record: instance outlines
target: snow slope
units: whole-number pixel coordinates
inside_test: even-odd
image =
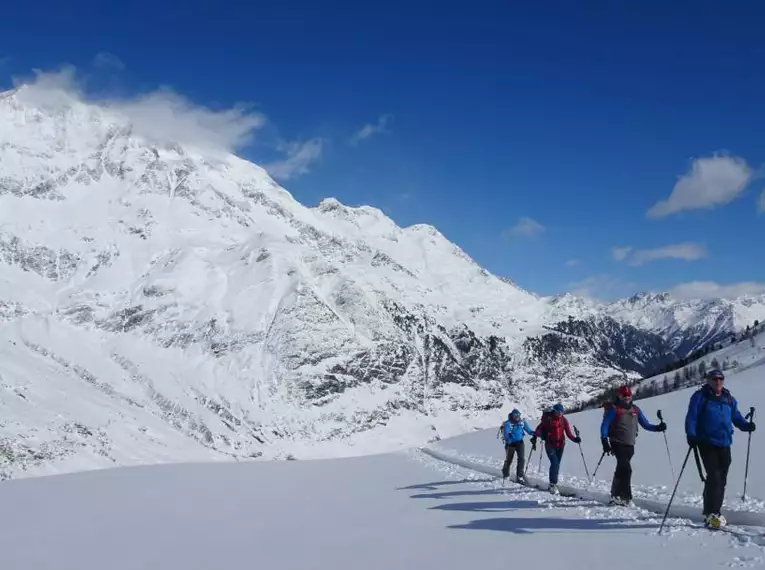
[[[756,415],[754,420],[760,427],[752,436],[749,475],[747,487],[747,501],[742,501],[745,465],[748,435],[736,430],[732,449],[733,461],[729,474],[725,508],[765,513],[765,455],[762,451],[762,430],[763,420]],[[633,464],[633,496],[667,502],[675,483],[672,474],[663,436],[640,429]],[[688,448],[684,430],[684,420],[689,399],[696,388],[689,388],[660,396],[641,400],[637,403],[651,421],[658,423],[656,411],[661,410],[668,425],[667,436],[674,470],[678,473]],[[751,405],[760,410],[765,409],[765,350],[759,347],[749,348],[738,357],[751,364],[739,372],[728,370],[726,378],[726,385],[738,402],[743,414],[747,413]],[[479,431],[432,444],[434,449],[483,464],[501,466],[503,459],[502,443],[496,439],[496,429]],[[582,447],[589,470],[592,474],[602,453],[599,430],[603,410],[597,409],[569,415],[569,422],[579,428],[583,440]],[[560,474],[560,482],[579,488],[587,488],[587,479],[578,447],[568,441]],[[692,455],[680,483],[675,501],[681,504],[700,506],[702,488]],[[604,459],[590,489],[608,493],[616,461],[610,456]],[[545,456],[540,474],[537,454],[532,460],[529,472],[546,480],[548,464]],[[498,416],[497,425],[504,419]]]
[[[301,205],[259,167],[234,156],[162,139],[120,109],[84,103],[73,94],[27,84],[0,97],[0,477],[178,460],[307,457],[367,453],[419,444],[495,423],[495,411],[510,403],[529,411],[553,400],[582,401],[626,376],[634,379],[677,357],[672,348],[688,328],[701,327],[707,339],[744,325],[735,317],[707,320],[711,307],[662,299],[655,319],[636,319],[647,307],[605,306],[570,297],[543,299],[487,272],[431,225],[400,227],[374,207],[348,207],[331,198],[312,208]],[[765,315],[765,297],[712,302],[724,315]],[[684,314],[674,329],[666,314]],[[670,341],[657,333],[672,330]]]
[[[336,569],[437,569],[558,567],[573,570],[611,569],[615,563],[626,569],[663,568],[692,569],[724,567],[761,567],[765,562],[764,549],[731,537],[689,527],[681,520],[671,520],[667,534],[656,535],[660,517],[618,508],[606,508],[590,501],[564,499],[520,487],[499,488],[484,476],[418,455],[404,452],[359,458],[287,462],[253,462],[237,464],[184,464],[116,469],[3,482],[0,486],[0,500],[4,514],[0,523],[0,545],[5,569],[137,570],[141,569],[190,570],[234,567]]]

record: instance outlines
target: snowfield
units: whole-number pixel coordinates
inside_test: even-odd
[[[765,438],[765,419],[756,414],[754,419],[759,428],[753,433],[746,501],[741,500],[743,487],[748,434],[735,430],[732,450],[733,460],[729,473],[725,506],[730,511],[756,512],[765,521]],[[633,494],[635,498],[667,502],[675,484],[662,434],[647,432],[641,429],[637,440],[633,468]],[[726,386],[737,400],[743,415],[753,406],[761,413],[765,412],[765,349],[759,346],[751,347],[746,342],[746,347],[734,346],[708,355],[707,360],[716,357],[722,361],[726,355],[735,354],[742,364],[741,372],[729,370],[726,376]],[[657,410],[661,410],[668,427],[666,433],[674,469],[677,474],[688,449],[684,428],[684,421],[690,396],[696,388],[689,388],[636,402],[652,423],[658,423]],[[428,447],[450,456],[485,466],[502,467],[503,449],[500,440],[495,439],[497,429],[482,430],[432,444]],[[602,453],[599,430],[603,412],[598,409],[567,415],[570,423],[581,431],[583,451],[591,475],[594,471]],[[579,489],[587,489],[587,478],[578,446],[568,440],[560,473],[560,483]],[[703,487],[692,454],[679,485],[675,503],[701,508]],[[607,456],[602,463],[589,490],[608,494],[615,465],[613,457]],[[540,445],[529,467],[529,475],[547,481],[548,462],[544,454],[541,474],[539,470]],[[507,414],[496,419],[498,426]],[[538,422],[529,420],[533,430]]]
[[[208,570],[214,568],[240,568],[353,570],[503,568],[559,567],[574,570],[611,569],[616,561],[624,569],[669,568],[694,570],[724,567],[761,567],[765,562],[764,548],[746,540],[689,526],[687,521],[673,518],[662,536],[657,535],[660,516],[628,509],[605,507],[594,501],[568,499],[513,485],[503,489],[488,477],[410,451],[348,459],[220,464],[182,464],[114,469],[10,481],[0,484],[2,567],[11,570]]]

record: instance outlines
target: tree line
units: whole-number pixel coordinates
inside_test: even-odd
[[[710,343],[684,358],[679,359],[675,362],[662,368],[661,372],[631,381],[626,381],[608,388],[601,393],[586,401],[576,403],[567,408],[567,414],[602,407],[605,403],[614,401],[617,397],[619,387],[626,384],[633,388],[633,401],[644,399],[700,384],[709,370],[719,369],[724,371],[737,368],[740,364],[737,360],[726,357],[721,361],[716,355],[708,363],[706,356],[729,345],[749,341],[752,347],[756,346],[756,337],[765,331],[765,324],[756,319],[753,324],[748,326],[738,334],[732,333],[725,341]],[[659,375],[664,374],[661,380],[657,378],[649,383],[644,383],[644,379]]]

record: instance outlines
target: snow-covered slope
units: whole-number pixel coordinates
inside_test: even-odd
[[[565,568],[569,570],[607,570],[617,564],[622,569],[669,568],[684,570],[762,566],[765,553],[757,545],[689,526],[685,520],[671,518],[664,534],[656,534],[661,517],[577,499],[567,499],[513,486],[504,490],[480,474],[410,454],[398,453],[347,459],[217,465],[186,464],[117,469],[5,482],[0,485],[0,502],[3,506],[0,537],[4,568],[11,570],[104,570],[208,570],[216,568],[419,570],[464,570],[474,568]]]
[[[399,227],[376,208],[349,208],[330,198],[313,208],[302,206],[259,167],[231,155],[157,139],[116,109],[86,104],[66,92],[42,94],[35,85],[0,94],[0,450],[0,462],[6,476],[100,466],[174,460],[355,454],[417,444],[494,422],[494,411],[508,402],[529,410],[555,399],[584,400],[625,374],[633,378],[675,358],[664,320],[647,322],[589,302],[541,298],[487,272],[432,226]]]

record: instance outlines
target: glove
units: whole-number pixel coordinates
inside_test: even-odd
[[[666,431],[667,427],[666,423],[663,421],[662,420],[658,426],[657,425],[657,430],[658,432],[662,432]]]
[[[601,442],[602,442],[603,449],[603,453],[606,455],[610,455],[612,453],[612,449],[610,445],[609,440],[606,438],[602,438]]]
[[[754,422],[752,421],[750,421],[748,425],[747,432],[754,432],[756,428],[756,426]]]
[[[697,447],[698,441],[696,437],[688,435],[687,438],[687,442],[689,446],[693,448]]]
[[[572,441],[577,444],[580,444],[581,442],[581,438],[579,437],[575,437]]]
[[[537,438],[538,437],[534,436],[529,440],[531,441],[532,449],[532,450],[536,450],[537,444]]]

